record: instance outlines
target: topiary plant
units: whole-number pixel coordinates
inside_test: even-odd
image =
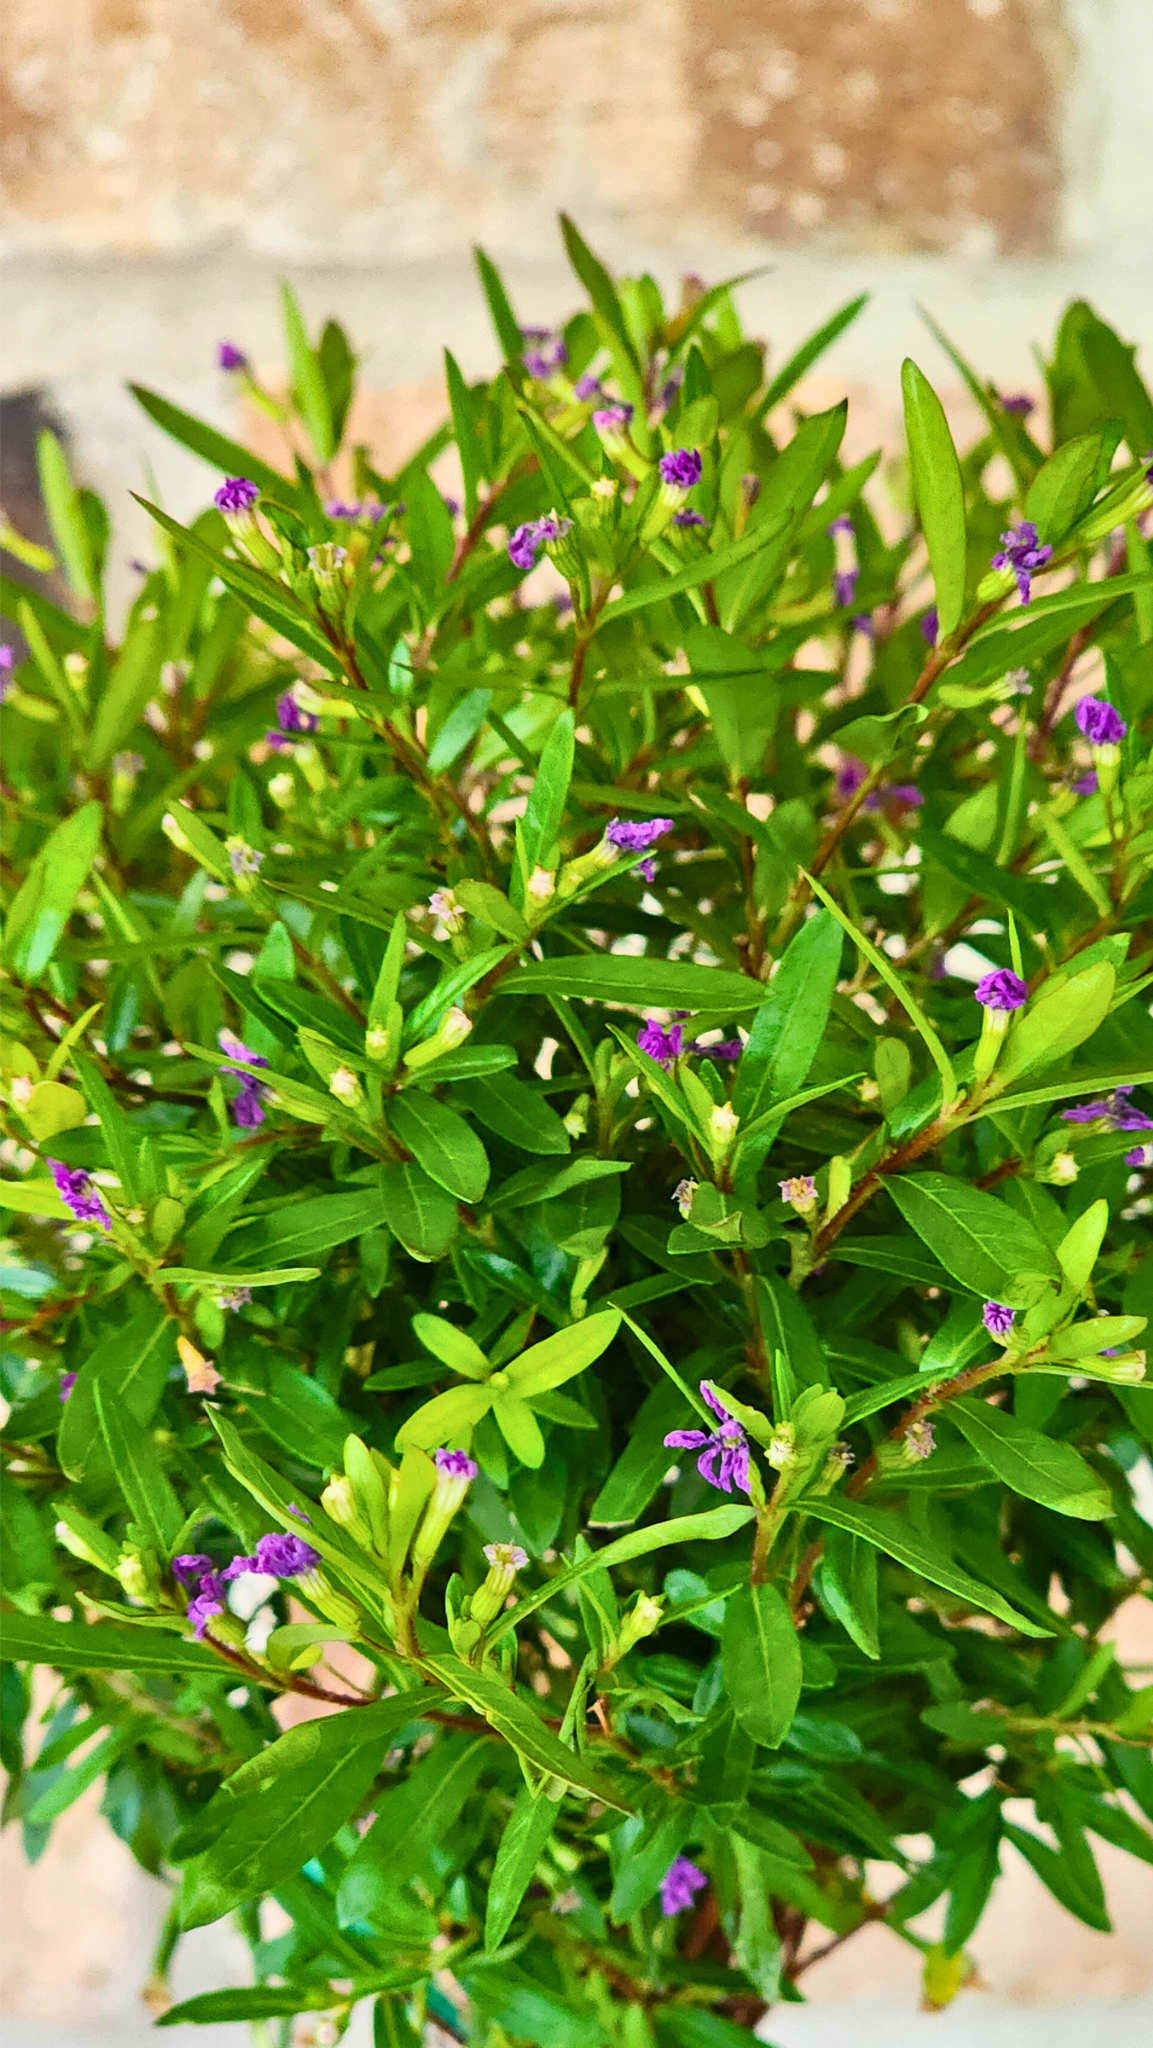
[[[861,308],[855,300],[768,378],[724,284],[667,309],[650,277],[615,283],[567,222],[566,244],[589,303],[560,333],[520,327],[492,264],[479,260],[504,364],[474,384],[446,357],[450,419],[394,478],[344,443],[355,358],[335,325],[313,346],[286,292],[290,394],[264,390],[233,343],[221,365],[271,417],[261,458],[144,390],[144,410],[226,479],[190,528],[151,506],[161,543],[117,642],[100,599],[108,520],[46,436],[42,481],[72,610],[14,591],[27,658],[7,680],[6,1331],[5,1761],[29,1853],[96,1779],[110,1824],[173,1894],[150,1995],[165,2024],[245,2017],[270,2045],[311,2012],[331,2040],[368,1999],[379,2044],[416,2043],[427,2018],[479,2048],[734,2048],[827,1946],[878,1920],[923,1953],[928,2001],[949,2001],[1009,1841],[1074,1915],[1109,1928],[1091,1836],[1153,1859],[1152,1688],[1127,1682],[1110,1624],[1153,1572],[1153,1537],[1132,1490],[1153,1438],[1140,1337],[1149,1307],[1150,983],[1153,578],[1147,542],[1153,409],[1125,346],[1084,304],[1068,309],[1048,371],[1050,434],[952,354],[983,419],[963,457],[923,372],[904,365],[909,466],[840,461],[845,405],[777,427],[800,376]],[[252,1943],[253,1984],[165,2008],[165,1969],[182,1931],[229,1913]]]

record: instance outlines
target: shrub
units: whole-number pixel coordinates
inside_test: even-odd
[[[378,2042],[414,2042],[427,2016],[469,2042],[726,2048],[797,1987],[809,1955],[875,1920],[924,1953],[928,2000],[948,2002],[1009,1841],[1073,1915],[1109,1928],[1090,1836],[1153,1858],[1150,1689],[1128,1684],[1109,1624],[1153,1571],[1153,1539],[1132,1495],[1153,1427],[1139,1339],[1148,1307],[1149,972],[1153,779],[1140,730],[1153,705],[1153,577],[1145,538],[1153,410],[1126,348],[1084,304],[1068,309],[1047,371],[1052,437],[954,355],[983,419],[962,457],[923,372],[904,365],[909,469],[840,461],[845,405],[770,432],[802,373],[860,308],[850,305],[770,378],[723,285],[666,310],[650,278],[615,283],[566,223],[586,307],[559,334],[519,328],[493,266],[480,260],[504,367],[471,385],[447,356],[450,418],[395,478],[344,442],[355,359],[335,325],[313,347],[286,293],[291,397],[262,389],[235,346],[222,361],[272,417],[266,461],[143,390],[144,410],[228,480],[188,529],[154,506],[160,553],[114,642],[100,601],[107,518],[45,438],[44,492],[73,609],[14,593],[29,658],[10,681],[5,1189],[19,1239],[8,1258],[5,1761],[31,1855],[68,1804],[98,1778],[109,1823],[174,1893],[152,1998],[180,1932],[232,1912],[251,1942],[254,1983],[169,2010],[178,2021],[325,2015],[335,2039],[358,2000],[375,1999]],[[35,1664],[55,1672],[44,1735],[19,1733]],[[293,1701],[342,1709],[281,1730]]]

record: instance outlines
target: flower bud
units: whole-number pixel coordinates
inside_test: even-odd
[[[794,1425],[788,1422],[782,1422],[775,1427],[766,1449],[765,1455],[771,1467],[780,1472],[786,1471],[797,1463],[796,1432]]]
[[[519,1545],[505,1543],[493,1543],[485,1546],[484,1553],[490,1568],[485,1580],[472,1597],[469,1610],[470,1618],[485,1628],[503,1608],[514,1585],[517,1572],[529,1563],[528,1555]]]
[[[339,571],[347,560],[347,550],[336,544],[328,542],[308,547],[308,560],[315,581],[319,589],[328,589],[335,585]]]
[[[709,1142],[714,1158],[719,1158],[729,1151],[735,1139],[740,1119],[729,1103],[725,1102],[714,1106],[709,1119],[708,1132]]]
[[[1079,1170],[1077,1161],[1072,1151],[1062,1151],[1055,1155],[1045,1173],[1038,1173],[1037,1178],[1052,1185],[1061,1186],[1069,1185],[1077,1180]]]
[[[348,1107],[357,1107],[363,1101],[363,1091],[357,1075],[350,1069],[342,1065],[337,1067],[329,1077],[328,1086],[331,1094]]]
[[[478,1475],[479,1467],[464,1451],[439,1448],[433,1453],[437,1470],[436,1483],[413,1547],[412,1557],[414,1578],[420,1579],[432,1561],[451,1522],[466,1498],[471,1483]]]
[[[664,1600],[641,1592],[631,1610],[623,1617],[608,1663],[614,1665],[642,1640],[657,1632],[663,1616]]]
[[[673,1199],[682,1218],[686,1220],[690,1217],[694,1195],[699,1184],[694,1178],[686,1177],[679,1182],[673,1193]]]
[[[115,1575],[127,1597],[132,1601],[145,1602],[150,1598],[149,1575],[138,1550],[133,1547],[126,1547],[121,1553],[115,1569]]]
[[[817,1192],[815,1179],[808,1175],[795,1175],[779,1181],[781,1201],[792,1207],[798,1216],[807,1219],[815,1215],[818,1204]]]
[[[350,1481],[344,1473],[337,1473],[330,1478],[321,1495],[321,1504],[329,1518],[340,1526],[347,1529],[361,1547],[368,1549],[372,1547],[371,1533],[356,1503]]]
[[[587,1134],[590,1103],[590,1098],[587,1094],[578,1097],[562,1120],[566,1131],[571,1138],[579,1138]]]
[[[417,1068],[462,1045],[472,1031],[472,1021],[462,1009],[453,1005],[446,1012],[435,1034],[423,1044],[413,1048],[404,1055],[404,1064],[411,1069]]]
[[[268,785],[268,793],[272,801],[281,809],[288,808],[294,800],[295,792],[295,779],[289,772],[281,772],[270,778]]]
[[[534,869],[527,883],[526,894],[534,906],[544,906],[552,899],[556,891],[556,875],[551,871],[538,864]]]

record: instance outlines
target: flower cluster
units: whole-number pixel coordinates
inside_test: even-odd
[[[187,1614],[197,1640],[204,1640],[209,1620],[224,1613],[228,1585],[245,1573],[255,1573],[282,1580],[298,1578],[316,1569],[321,1561],[320,1554],[302,1538],[290,1533],[270,1532],[259,1538],[253,1554],[237,1556],[220,1571],[215,1568],[210,1557],[199,1553],[183,1553],[172,1559],[171,1574],[186,1591],[195,1584],[197,1590],[188,1605]]]
[[[1106,700],[1088,694],[1080,699],[1075,708],[1075,720],[1080,731],[1093,747],[1119,745],[1126,735],[1127,725],[1113,705]]]
[[[521,356],[522,364],[531,377],[539,381],[545,381],[564,367],[568,360],[568,351],[562,336],[554,329],[547,327],[526,327],[521,330],[522,340],[527,344]]]
[[[1108,1096],[1077,1104],[1061,1112],[1062,1120],[1080,1124],[1100,1123],[1110,1132],[1132,1132],[1153,1129],[1153,1118],[1129,1102],[1128,1098],[1133,1094],[1135,1084],[1123,1084],[1116,1087]]]
[[[514,566],[526,572],[534,567],[541,547],[561,539],[570,531],[572,522],[553,513],[536,520],[523,523],[515,529],[508,543],[508,555]]]
[[[681,1056],[697,1056],[730,1061],[739,1060],[744,1048],[741,1039],[708,1041],[697,1038],[685,1044],[683,1025],[690,1012],[676,1012],[667,1030],[656,1018],[648,1018],[637,1035],[637,1047],[664,1068],[670,1068]]]
[[[241,1081],[241,1089],[230,1105],[235,1123],[242,1128],[253,1128],[265,1121],[265,1112],[262,1105],[265,1093],[264,1086],[254,1077],[225,1065],[220,1071]],[[218,1035],[218,1042],[222,1050],[234,1059],[244,1061],[246,1065],[268,1069],[268,1060],[250,1050],[231,1032],[223,1030]]]

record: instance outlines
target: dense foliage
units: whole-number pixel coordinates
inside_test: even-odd
[[[182,1930],[233,1913],[252,1943],[253,1984],[169,2009],[166,2022],[246,2017],[269,2045],[310,2012],[328,2040],[371,1998],[378,2043],[415,2043],[426,2017],[480,2048],[735,2048],[824,1946],[875,1920],[924,1953],[927,1999],[951,1998],[1008,1841],[1081,1920],[1109,1927],[1092,1838],[1153,1860],[1152,1688],[1126,1680],[1109,1624],[1153,1574],[1153,1533],[1134,1502],[1153,1436],[1140,1336],[1150,1304],[1149,915],[1153,905],[1153,570],[1145,537],[1153,411],[1127,348],[1085,304],[1063,317],[1040,408],[983,382],[954,354],[984,423],[961,457],[926,376],[904,366],[909,464],[840,461],[846,407],[789,416],[789,394],[861,305],[850,305],[769,379],[726,289],[689,282],[672,313],[648,277],[616,284],[565,224],[586,307],[559,333],[521,328],[492,266],[480,259],[504,367],[472,385],[446,357],[450,419],[395,478],[344,441],[356,364],[338,327],[313,346],[286,292],[290,395],[263,388],[234,343],[221,368],[263,413],[264,460],[144,390],[143,408],[215,470],[216,504],[186,529],[154,506],[159,546],[116,644],[101,605],[107,518],[46,436],[42,484],[72,609],[10,588],[28,655],[7,678],[6,1203],[4,1761],[30,1855],[87,1785],[140,1862],[174,1887],[152,1999]],[[282,1732],[283,1704],[331,1710]]]

